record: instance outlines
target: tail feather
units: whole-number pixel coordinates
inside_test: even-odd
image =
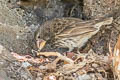
[[[108,17],[110,18],[104,18],[97,20],[96,21],[95,27],[98,28],[99,28],[103,25],[108,25],[112,23],[113,19],[113,17]]]

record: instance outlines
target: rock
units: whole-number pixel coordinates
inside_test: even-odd
[[[15,5],[11,3],[9,3],[13,1],[13,2],[16,0],[9,1],[11,0],[1,0],[0,3],[0,44],[1,44],[7,48],[8,50],[13,51],[19,53],[31,53],[31,50],[33,46],[32,47],[33,38],[31,28],[27,26],[26,25],[27,21],[26,23],[27,15],[25,18],[24,15],[25,15],[24,10],[23,10],[19,8],[11,8],[11,5]],[[32,22],[34,22],[33,20]]]
[[[25,28],[17,26],[12,26],[1,23],[0,24],[0,44],[1,44],[7,48],[9,50],[13,52],[22,53],[30,53],[31,52],[32,42],[32,38],[33,38],[31,33],[30,33],[28,28]]]
[[[4,47],[0,44],[0,69],[5,67],[8,66],[8,61],[10,61],[11,62],[16,60],[12,55],[10,52],[11,51],[9,51]]]
[[[22,66],[21,62],[17,61],[13,56],[10,51],[5,48],[5,47],[0,44],[0,80],[33,80],[31,75],[29,71],[25,68],[25,66],[22,67],[21,64]]]
[[[9,78],[4,70],[0,70],[0,80],[13,80]]]
[[[12,55],[13,54],[9,53],[11,52],[6,49],[5,50],[5,46],[4,48],[0,43],[0,80],[13,80],[9,78],[11,77],[8,77],[5,69],[8,65],[8,63],[16,60]]]
[[[25,24],[25,19],[24,21],[22,17],[24,12],[23,10],[22,10],[18,12],[16,9],[13,9],[9,6],[8,1],[8,0],[1,0],[0,3],[0,22],[11,25],[15,25],[24,26]],[[11,5],[12,5],[12,4],[11,3]],[[3,13],[4,13],[4,14],[3,15]]]
[[[83,10],[85,14],[88,18],[97,18],[97,17],[109,15],[114,13],[114,11],[115,11],[119,10],[117,9],[120,8],[120,1],[118,0],[84,0],[84,5]],[[115,13],[114,15],[116,15]]]

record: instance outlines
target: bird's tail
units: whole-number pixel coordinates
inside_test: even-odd
[[[110,18],[101,18],[98,20],[94,20],[96,21],[95,24],[96,22],[95,27],[97,27],[98,28],[102,26],[103,25],[108,25],[112,23],[113,19],[113,17],[108,17]]]

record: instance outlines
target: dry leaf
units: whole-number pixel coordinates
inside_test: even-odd
[[[19,54],[12,52],[11,55],[12,53],[13,57],[15,57],[17,60],[22,62],[27,61],[34,63],[39,63],[37,64],[44,62],[46,60],[38,58],[33,58],[33,57],[29,55],[21,56]]]
[[[69,63],[69,64],[73,64],[74,62],[74,61],[66,56],[64,56],[57,52],[38,52],[37,54],[38,56],[43,55],[48,57],[49,56],[56,56],[62,60],[63,60]]]
[[[61,58],[56,58],[52,63],[48,63],[46,66],[47,69],[56,69],[56,66],[58,62],[60,59]]]
[[[34,71],[41,72],[41,70],[40,69],[36,67],[31,66],[27,68],[29,71]]]
[[[113,53],[110,46],[109,48],[110,54],[112,58],[113,71],[114,75],[118,77],[119,80],[120,80],[120,34],[117,42],[114,48],[114,49]]]
[[[47,76],[45,76],[43,80],[57,80],[56,76],[54,75],[56,74],[51,74]]]
[[[67,57],[73,60],[75,60],[75,53],[71,52],[67,52]]]

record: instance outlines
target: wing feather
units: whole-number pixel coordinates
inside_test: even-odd
[[[80,35],[87,33],[92,32],[96,30],[97,30],[97,28],[93,28],[95,27],[90,23],[85,24],[87,23],[85,22],[77,22],[77,23],[67,26],[66,27],[60,34],[57,34],[57,37],[62,37],[60,38],[65,37],[69,37],[73,36]]]

